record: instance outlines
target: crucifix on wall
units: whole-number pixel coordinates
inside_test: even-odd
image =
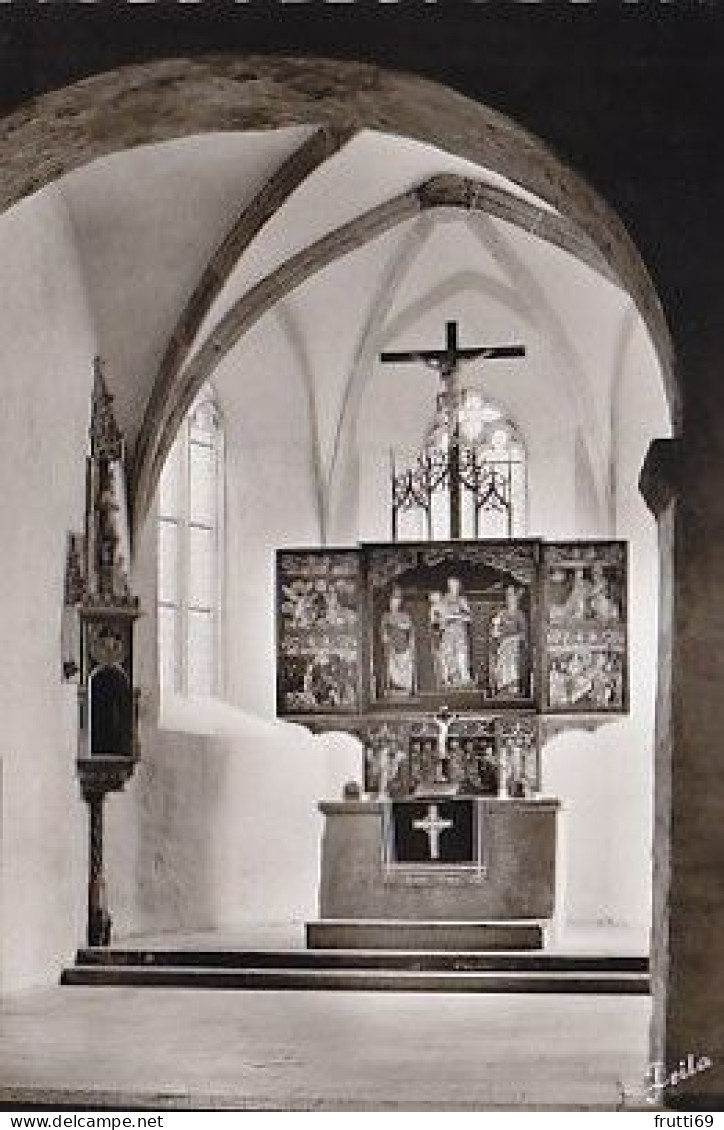
[[[438,402],[452,405],[455,410],[456,398],[459,394],[458,375],[462,363],[474,360],[512,359],[525,357],[525,347],[521,345],[508,345],[461,347],[458,341],[458,325],[456,321],[447,321],[446,326],[446,343],[443,349],[423,349],[407,351],[382,351],[379,359],[384,363],[403,363],[420,362],[440,373],[441,387]],[[453,409],[451,421],[448,476],[450,511],[450,538],[460,539],[462,530],[462,504],[460,450],[460,423],[458,413]]]

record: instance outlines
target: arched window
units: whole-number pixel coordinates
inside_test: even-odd
[[[221,651],[220,640],[222,587],[221,583],[224,449],[221,421],[213,390],[208,384],[197,397],[182,425],[164,466],[159,483],[158,530],[158,637],[161,692],[205,696],[217,695],[221,689]]]
[[[507,538],[524,536],[527,531],[527,462],[525,444],[516,426],[497,405],[485,399],[478,389],[462,389],[452,398],[446,393],[440,394],[434,420],[414,461],[401,469],[394,452],[392,458],[392,540],[467,538]]]

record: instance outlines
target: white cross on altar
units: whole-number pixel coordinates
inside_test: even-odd
[[[423,831],[428,836],[431,859],[435,860],[439,859],[439,846],[440,834],[454,825],[452,820],[440,818],[436,804],[430,804],[425,818],[413,821],[413,828]]]

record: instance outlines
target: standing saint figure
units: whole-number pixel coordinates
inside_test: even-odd
[[[414,694],[416,688],[415,667],[415,635],[412,617],[402,606],[403,599],[401,590],[396,585],[392,590],[389,602],[389,609],[383,613],[380,623],[380,636],[384,660],[384,689],[386,694],[408,696]]]
[[[526,618],[519,605],[520,593],[513,584],[506,587],[506,606],[493,615],[490,624],[491,647],[490,682],[492,693],[499,697],[515,697],[525,693],[523,684],[526,667],[527,637],[527,625]]]
[[[451,576],[447,582],[447,591],[430,603],[430,621],[433,632],[433,639],[437,641],[436,670],[440,686],[448,688],[462,688],[472,684],[470,631],[472,619],[469,602],[462,593],[460,579]]]
[[[575,567],[571,590],[565,603],[565,616],[574,619],[585,619],[591,616],[591,583],[585,576],[583,568]]]
[[[610,595],[609,583],[603,565],[597,563],[593,565],[590,595],[590,604],[592,615],[599,620],[616,621],[620,620],[620,612],[617,601]]]

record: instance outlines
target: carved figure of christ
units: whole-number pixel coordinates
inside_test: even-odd
[[[446,345],[444,349],[425,349],[409,351],[382,351],[379,359],[384,363],[396,363],[421,362],[438,371],[445,392],[454,395],[456,391],[455,382],[461,362],[478,359],[487,360],[506,358],[519,358],[525,356],[524,345],[460,347],[458,343],[458,325],[456,321],[447,321],[446,326]],[[462,510],[459,457],[459,436],[456,425],[455,431],[451,437],[450,456],[450,538],[459,539],[462,535]]]
[[[413,828],[424,832],[428,837],[431,859],[438,860],[440,856],[440,834],[453,826],[453,821],[440,818],[437,804],[429,804],[426,817],[413,821]]]

